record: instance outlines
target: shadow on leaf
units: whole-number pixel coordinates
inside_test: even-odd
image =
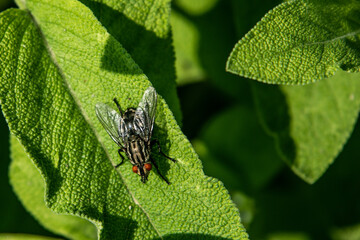
[[[95,208],[87,207],[84,212],[89,216],[94,219],[100,219],[103,223],[103,227],[100,233],[100,239],[115,239],[113,240],[120,239],[133,239],[134,237],[135,230],[138,226],[137,222],[130,219],[117,216],[109,213],[106,208],[102,214]]]
[[[104,4],[89,0],[81,0],[81,2],[91,9],[96,17],[113,37],[108,38],[106,45],[104,54],[102,58],[102,68],[114,72],[126,74],[139,75],[143,73],[147,76],[152,84],[160,95],[166,100],[172,110],[178,118],[180,111],[176,93],[171,90],[175,90],[175,57],[172,42],[172,36],[169,30],[164,37],[157,36],[154,32],[149,30],[130,19],[122,13]],[[131,57],[140,68],[126,68],[127,63],[121,65],[121,59],[128,53]],[[119,51],[119,42],[126,51]]]
[[[159,145],[163,153],[171,158],[174,156],[170,156],[169,153],[168,149],[171,143],[170,142],[168,136],[168,131],[167,131],[163,128],[155,124],[154,129],[152,140],[156,139],[159,141]],[[160,154],[156,145],[152,147],[152,149],[151,156],[157,164],[162,175],[168,180],[167,177],[167,172],[169,171],[170,167],[170,162],[173,162],[169,159],[168,159]],[[156,174],[159,175],[159,173],[155,170]]]

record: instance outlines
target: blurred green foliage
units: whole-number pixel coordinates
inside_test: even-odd
[[[173,20],[175,50],[177,61],[178,91],[183,116],[182,129],[186,136],[191,140],[203,163],[205,174],[220,179],[230,192],[241,213],[242,219],[251,239],[284,240],[306,240],[310,239],[325,240],[359,239],[360,207],[360,150],[360,124],[358,123],[344,148],[336,160],[319,180],[311,186],[298,177],[282,162],[273,139],[268,136],[260,123],[258,111],[254,104],[251,80],[235,76],[225,71],[225,63],[235,43],[258,22],[264,14],[281,2],[277,1],[252,0],[200,1],[195,6],[184,0],[175,0],[172,6],[177,18]],[[2,158],[0,170],[1,204],[0,232],[26,233],[53,236],[39,225],[23,208],[13,193],[8,181],[9,151],[9,134],[5,121],[1,118],[0,126],[1,136],[1,146],[0,150]],[[14,5],[8,3],[0,5],[1,10]],[[191,50],[185,51],[187,39]],[[183,37],[182,31],[194,36]],[[178,32],[179,25],[185,29]]]

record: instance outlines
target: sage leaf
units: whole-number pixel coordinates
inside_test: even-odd
[[[340,69],[350,72],[358,72],[360,64],[359,40],[360,28],[360,2],[349,0],[340,1],[332,0],[316,0],[312,1],[304,0],[291,0],[281,4],[266,14],[261,21],[236,44],[228,59],[226,68],[229,72],[263,82],[277,84],[305,84],[317,81],[332,76]]]

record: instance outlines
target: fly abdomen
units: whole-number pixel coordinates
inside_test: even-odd
[[[144,141],[140,139],[139,139],[132,141],[128,142],[127,147],[127,153],[128,157],[133,165],[142,165],[148,161],[150,152],[146,145]]]

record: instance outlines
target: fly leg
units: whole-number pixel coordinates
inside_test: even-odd
[[[168,156],[161,151],[160,145],[158,140],[157,139],[151,140],[150,146],[151,145],[152,146],[155,144],[157,144],[158,150],[158,152],[168,159],[174,162],[176,162],[176,160]]]
[[[150,157],[150,160],[151,162],[155,167],[158,173],[165,182],[169,185],[170,185],[170,182],[163,176],[159,170],[159,169],[155,161]]]
[[[124,152],[124,148],[120,148],[118,151],[118,153],[121,158],[121,162],[113,167],[117,168],[124,163],[124,158],[122,154],[120,153],[123,152]]]
[[[121,108],[119,103],[118,102],[116,98],[113,99],[113,100],[115,103],[121,115],[122,116],[123,116],[123,112]]]

